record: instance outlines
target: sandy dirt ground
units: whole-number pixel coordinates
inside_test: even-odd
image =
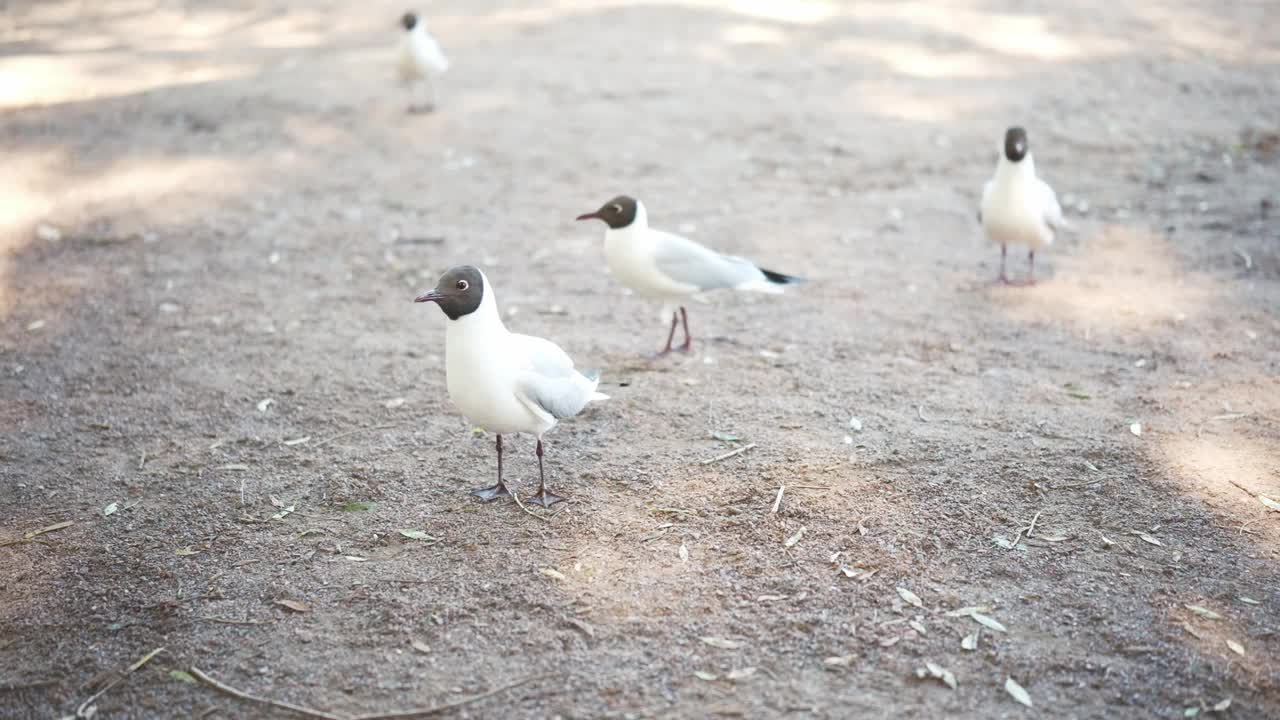
[[[426,17],[453,60],[435,115],[409,116],[392,74],[400,6],[386,2],[18,2],[0,4],[0,718],[205,718],[295,717],[196,682],[193,668],[242,691],[349,717],[460,702],[452,717],[565,718],[1091,718],[1280,718],[1280,515],[1260,498],[1280,499],[1280,12],[1275,2],[668,0],[433,1]],[[410,300],[451,264],[485,267],[511,328],[556,339],[585,367],[602,368],[610,400],[563,424],[548,439],[552,487],[573,500],[550,511],[476,502],[466,491],[493,481],[493,444],[456,413],[445,394],[443,315]],[[812,281],[782,297],[714,296],[691,307],[695,352],[653,363],[639,357],[662,344],[665,322],[603,273],[602,228],[571,219],[623,191],[646,200],[653,223]],[[1041,174],[1057,188],[1077,229],[1042,258],[1035,288],[992,286],[999,250],[983,242],[973,214],[1004,128],[1026,125]],[[508,476],[524,495],[537,484],[531,440],[509,437]],[[1016,703],[1005,680],[1024,687],[1034,707]],[[929,662],[954,676],[955,689],[928,674]]]

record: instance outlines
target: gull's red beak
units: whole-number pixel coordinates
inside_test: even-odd
[[[593,219],[600,219],[598,211],[583,214],[576,217],[576,220],[579,221]]]
[[[428,302],[439,302],[445,299],[445,295],[434,289],[416,297],[414,301],[415,303]]]

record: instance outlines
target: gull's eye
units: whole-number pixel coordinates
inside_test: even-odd
[[[610,210],[617,214],[622,214],[623,210],[622,206],[618,203],[614,203],[609,205]]]
[[[469,287],[469,283],[465,280],[459,280],[456,284],[456,288],[460,291],[466,291]]]

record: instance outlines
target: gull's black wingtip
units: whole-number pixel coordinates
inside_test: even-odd
[[[808,278],[787,275],[762,268],[759,268],[767,280],[772,283],[781,285],[800,284],[808,281]]]

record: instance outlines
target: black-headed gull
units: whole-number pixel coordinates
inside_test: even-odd
[[[460,265],[447,271],[432,290],[416,297],[415,302],[436,302],[447,317],[446,352],[447,390],[452,401],[470,421],[497,435],[498,481],[494,486],[472,492],[486,502],[509,495],[502,476],[502,434],[521,432],[536,436],[540,479],[539,491],[531,500],[547,507],[563,499],[547,492],[543,467],[543,435],[563,419],[577,415],[590,402],[609,398],[597,391],[598,373],[583,374],[575,369],[573,361],[561,348],[546,339],[509,332],[500,318],[491,284],[478,268]]]
[[[658,355],[670,353],[678,320],[683,322],[685,339],[679,350],[688,351],[692,345],[684,302],[691,296],[701,292],[719,289],[782,293],[782,286],[802,282],[801,278],[766,270],[743,258],[721,254],[689,239],[649,227],[646,208],[641,201],[625,195],[620,195],[608,201],[596,211],[579,215],[576,220],[598,219],[606,223],[605,250],[607,264],[613,276],[626,286],[643,296],[664,301],[663,317],[670,313],[671,323],[665,347]]]
[[[403,30],[398,68],[400,81],[409,88],[411,93],[416,93],[419,84],[426,86],[428,101],[423,104],[411,104],[409,108],[410,113],[430,112],[435,109],[436,100],[435,79],[448,69],[449,62],[435,38],[427,32],[425,21],[412,12],[406,12],[400,20]]]
[[[1007,246],[1025,245],[1029,250],[1029,267],[1027,284],[1034,284],[1034,260],[1036,251],[1052,244],[1056,233],[1067,228],[1056,195],[1050,186],[1036,176],[1034,161],[1030,151],[1026,131],[1020,127],[1011,127],[1006,131],[1002,152],[997,164],[994,177],[985,184],[978,217],[988,238],[1001,246],[1002,252],[999,282],[1008,283],[1006,268]]]

